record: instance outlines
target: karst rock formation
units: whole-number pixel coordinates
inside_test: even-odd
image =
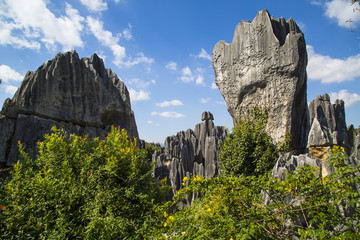
[[[307,56],[305,40],[303,34],[293,19],[286,20],[282,18],[276,19],[270,16],[267,9],[259,12],[253,21],[241,21],[236,28],[232,43],[228,44],[224,41],[218,42],[213,50],[212,64],[215,72],[215,81],[226,102],[228,111],[235,122],[243,117],[247,117],[255,106],[268,108],[268,121],[266,129],[276,143],[284,141],[288,135],[291,140],[290,145],[291,151],[280,156],[272,171],[274,178],[284,179],[286,174],[304,165],[319,167],[319,176],[326,176],[333,171],[327,161],[331,146],[336,145],[342,146],[350,156],[348,164],[357,164],[360,154],[360,133],[356,132],[353,140],[354,128],[346,126],[344,102],[338,99],[331,105],[329,94],[319,95],[307,106],[307,76],[306,72]],[[158,151],[153,156],[155,163],[155,178],[160,179],[167,177],[169,183],[172,187],[173,193],[182,188],[182,178],[197,175],[205,177],[212,177],[221,172],[220,164],[216,157],[220,151],[218,142],[223,141],[226,135],[225,131],[218,127],[213,129],[212,115],[205,112],[202,117],[203,123],[196,126],[194,131],[190,130],[180,132],[175,136],[168,137],[165,141],[165,152]]]
[[[293,140],[291,144],[292,149],[302,149],[306,147],[308,121],[306,89],[307,85],[307,77],[306,73],[307,57],[306,46],[303,34],[293,19],[286,20],[282,18],[276,19],[271,17],[267,10],[259,11],[253,22],[241,21],[236,27],[232,43],[228,44],[224,41],[219,41],[213,49],[212,65],[215,71],[215,81],[227,104],[227,108],[234,121],[248,115],[254,106],[264,106],[269,109],[269,118],[266,129],[275,142],[283,141],[286,135],[291,136]]]
[[[172,188],[172,193],[174,194],[183,187],[183,178],[186,177],[190,179],[193,176],[197,175],[207,178],[211,178],[218,174],[220,164],[218,160],[218,156],[221,142],[226,138],[227,132],[225,127],[215,126],[213,122],[214,118],[210,112],[203,112],[201,118],[202,122],[196,125],[194,130],[189,129],[185,131],[178,132],[177,135],[167,137],[165,141],[165,149],[162,151],[156,151],[153,155],[153,161],[155,161],[155,178],[159,180],[163,179],[167,177],[168,183]]]
[[[34,150],[37,141],[42,140],[43,135],[49,132],[52,126],[62,127],[69,132],[79,134],[87,134],[91,137],[105,137],[112,125],[124,128],[128,131],[129,138],[138,137],[138,133],[134,115],[130,103],[129,93],[124,83],[110,69],[106,69],[102,60],[95,54],[90,58],[84,58],[80,59],[75,50],[64,54],[60,53],[53,59],[46,62],[34,72],[29,71],[12,99],[7,99],[4,103],[0,116],[0,165],[9,166],[18,160],[18,149],[17,142],[21,141],[27,149]]]

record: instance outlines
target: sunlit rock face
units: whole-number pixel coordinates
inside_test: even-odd
[[[36,149],[36,142],[42,139],[43,134],[49,132],[52,126],[63,127],[70,132],[78,134],[87,134],[91,137],[105,137],[112,125],[124,128],[128,131],[129,138],[138,137],[138,133],[133,111],[131,109],[129,93],[124,83],[110,69],[106,69],[102,60],[95,54],[90,58],[80,59],[76,51],[60,53],[53,59],[46,62],[34,72],[29,71],[12,99],[7,99],[3,106],[0,117],[0,162],[4,165],[9,165],[17,160],[17,143],[19,139],[27,148],[32,150]]]
[[[264,106],[269,109],[269,119],[265,130],[271,135],[275,142],[284,141],[286,134],[292,137],[291,149],[305,149],[307,140],[308,120],[306,88],[307,90],[307,77],[306,73],[307,57],[306,46],[303,34],[293,19],[286,20],[282,18],[276,19],[270,16],[266,9],[259,12],[253,21],[241,21],[236,27],[232,43],[228,44],[224,41],[219,41],[213,50],[212,64],[215,70],[216,82],[227,104],[227,108],[234,121],[242,117],[247,116],[254,106]]]

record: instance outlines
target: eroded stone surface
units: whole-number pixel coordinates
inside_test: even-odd
[[[227,104],[227,108],[234,121],[249,114],[254,105],[269,108],[269,118],[266,128],[267,132],[271,135],[275,142],[283,141],[287,133],[292,136],[291,148],[296,149],[302,149],[306,147],[308,123],[307,102],[306,92],[307,84],[306,68],[307,62],[306,46],[303,34],[293,19],[286,20],[283,18],[275,19],[271,17],[267,11],[263,10],[259,12],[253,21],[241,21],[236,27],[232,43],[228,44],[224,41],[218,42],[213,50],[212,64],[215,70],[216,82]]]
[[[34,72],[29,71],[12,99],[6,99],[1,112],[2,116],[0,120],[0,162],[10,165],[17,160],[17,144],[19,140],[24,143],[27,148],[35,151],[36,141],[41,141],[44,133],[48,133],[52,126],[63,127],[69,132],[79,134],[87,134],[91,137],[105,137],[112,125],[127,129],[129,137],[138,137],[134,114],[131,109],[129,93],[124,83],[110,69],[106,69],[102,60],[95,54],[90,58],[80,59],[76,51],[60,53],[53,59],[46,62]]]
[[[155,178],[159,180],[167,177],[168,181],[172,188],[172,193],[175,194],[179,189],[183,188],[182,181],[184,177],[191,177],[197,175],[208,178],[213,177],[219,173],[219,162],[218,158],[219,150],[219,145],[225,138],[227,134],[225,127],[214,126],[213,119],[213,115],[209,112],[204,112],[202,115],[202,123],[196,125],[194,131],[190,129],[176,133],[177,135],[167,137],[165,141],[165,148],[163,152],[157,150],[153,155],[153,161],[155,161]],[[196,196],[191,196],[191,198],[196,198]],[[192,202],[190,198],[188,202]]]

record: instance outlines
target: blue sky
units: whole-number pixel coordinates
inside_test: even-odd
[[[0,85],[0,105],[7,97],[11,98],[28,70],[34,71],[44,62],[54,57],[57,52],[63,52],[75,49],[81,57],[89,57],[95,52],[104,59],[106,67],[115,71],[129,89],[140,137],[145,140],[163,143],[166,137],[179,131],[194,127],[199,122],[203,111],[212,111],[216,125],[224,125],[232,129],[232,120],[226,109],[226,105],[214,82],[214,73],[211,63],[212,49],[219,40],[231,42],[236,25],[242,20],[253,20],[257,12],[265,8],[275,17],[294,18],[304,33],[309,54],[308,75],[308,103],[319,94],[329,93],[333,102],[337,98],[345,99],[347,124],[360,125],[360,33],[350,31],[360,30],[360,12],[352,9],[359,6],[350,6],[350,0],[332,0],[274,1],[256,0],[252,1],[230,0],[219,1],[211,0],[75,0],[70,1],[50,0],[0,0],[0,77],[3,81]],[[353,20],[350,24],[345,21],[349,19]]]

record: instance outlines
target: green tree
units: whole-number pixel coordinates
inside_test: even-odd
[[[238,120],[235,125],[231,134],[226,139],[221,146],[221,152],[219,156],[222,173],[228,176],[251,175],[259,175],[265,173],[273,167],[278,157],[277,153],[278,149],[273,143],[271,137],[265,132],[265,128],[267,121],[267,111],[259,108],[254,108],[250,116],[246,118]]]
[[[129,140],[125,130],[113,128],[104,141],[99,139],[88,140],[86,136],[81,137],[53,128],[54,132],[50,135],[45,135],[45,141],[38,143],[39,154],[35,160],[31,159],[28,154],[24,152],[24,148],[19,142],[21,160],[14,165],[10,180],[1,186],[0,195],[0,239],[114,239],[141,238],[145,233],[145,229],[151,218],[155,204],[160,202],[165,194],[161,187],[155,185],[151,176],[152,166],[151,161],[145,157],[147,152],[138,148],[135,140]]]

